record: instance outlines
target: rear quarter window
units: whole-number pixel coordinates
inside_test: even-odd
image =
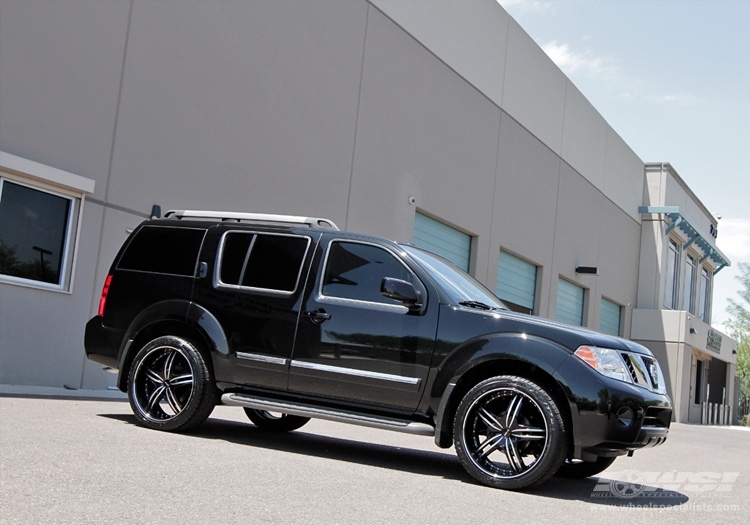
[[[119,262],[118,269],[188,276],[194,275],[198,256],[205,233],[205,229],[145,226],[139,230],[129,244]]]
[[[295,291],[299,282],[303,264],[310,242],[309,237],[275,234],[268,234],[245,232],[228,232],[223,239],[220,258],[218,286],[225,286],[285,293],[291,293]]]

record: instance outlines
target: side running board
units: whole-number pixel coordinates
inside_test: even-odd
[[[305,417],[316,418],[339,422],[424,436],[434,436],[435,431],[434,427],[428,424],[406,420],[376,416],[343,410],[323,408],[317,406],[278,400],[238,393],[228,393],[222,395],[221,400],[223,404],[243,407],[271,412],[276,412]]]

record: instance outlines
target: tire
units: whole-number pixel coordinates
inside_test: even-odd
[[[156,338],[145,345],[137,354],[130,369],[128,379],[128,396],[131,407],[139,424],[149,428],[167,431],[186,431],[200,424],[209,416],[217,402],[218,394],[205,359],[195,344],[185,338],[169,335]]]
[[[247,408],[244,409],[247,416],[259,429],[277,432],[287,432],[297,430],[308,422],[311,418],[292,415],[279,413],[279,414],[266,411]]]
[[[513,490],[526,488],[543,483],[557,472],[564,461],[567,451],[567,443],[564,420],[553,398],[542,388],[528,379],[512,376],[497,376],[483,381],[470,389],[459,404],[454,421],[454,443],[459,460],[466,471],[479,482],[490,487]]]
[[[596,461],[592,462],[580,461],[572,461],[566,460],[557,472],[557,476],[576,479],[581,479],[599,474],[610,466],[615,461],[616,457],[599,457]]]

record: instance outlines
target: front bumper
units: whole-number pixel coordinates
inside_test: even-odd
[[[666,441],[672,416],[672,405],[669,396],[651,391],[644,387],[630,384],[603,376],[572,355],[556,371],[557,379],[566,391],[570,405],[572,429],[572,457],[578,459],[593,460],[599,457],[612,457],[626,454],[638,449],[658,446]]]

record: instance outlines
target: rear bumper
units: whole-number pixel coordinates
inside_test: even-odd
[[[123,336],[123,331],[109,328],[102,325],[102,317],[96,316],[89,321],[86,325],[84,337],[84,348],[88,359],[113,369],[119,369],[118,357],[119,349],[121,345]]]

